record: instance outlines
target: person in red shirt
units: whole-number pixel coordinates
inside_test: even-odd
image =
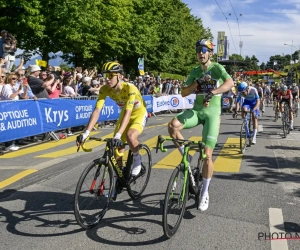
[[[290,130],[293,130],[293,109],[292,102],[293,98],[292,93],[290,89],[288,89],[286,85],[284,85],[281,87],[281,91],[279,93],[278,100],[279,98],[280,110],[282,114],[284,110],[284,103],[287,103],[289,106],[290,125]]]

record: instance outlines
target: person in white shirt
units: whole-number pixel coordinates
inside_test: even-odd
[[[16,86],[17,75],[13,73],[9,75],[7,81],[8,82],[7,84],[3,86],[1,93],[1,100],[19,100],[19,95],[23,98],[25,98],[27,95],[27,87],[22,85],[19,85],[18,89]],[[16,151],[20,148],[16,146],[15,147],[14,141],[8,141],[10,142],[5,142],[5,146],[6,150],[15,151]]]

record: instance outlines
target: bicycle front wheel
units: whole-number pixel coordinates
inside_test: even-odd
[[[282,120],[283,134],[284,139],[287,135],[286,124],[286,117],[285,110],[282,114]]]
[[[246,125],[244,121],[241,127],[240,136],[240,149],[242,154],[244,154],[246,148],[247,142],[247,134],[245,128]]]
[[[165,196],[163,214],[163,229],[164,233],[167,238],[171,238],[175,234],[179,227],[185,211],[186,202],[188,197],[188,192],[189,178],[187,178],[187,183],[184,183],[184,166],[185,165],[181,164],[175,168],[170,178]]]
[[[139,155],[140,153],[142,159],[141,164],[141,170],[139,174],[135,177],[131,177],[129,181],[127,186],[127,190],[129,195],[132,199],[136,199],[141,196],[144,191],[146,188],[149,181],[150,176],[152,167],[152,161],[151,152],[148,146],[144,144],[140,144],[139,147]],[[129,159],[132,159],[132,155],[128,155]],[[130,164],[126,167],[131,167],[131,164],[132,160],[131,160]]]
[[[74,202],[74,209],[75,217],[78,223],[82,228],[86,229],[91,228],[99,223],[99,222],[103,217],[108,209],[112,193],[113,185],[113,176],[112,167],[109,165],[98,164],[93,162],[89,164],[82,174],[78,182],[75,193]]]

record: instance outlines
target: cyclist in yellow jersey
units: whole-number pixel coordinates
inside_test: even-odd
[[[91,116],[85,133],[77,137],[77,144],[78,146],[84,142],[90,133],[99,118],[101,110],[107,96],[114,100],[122,110],[114,132],[114,146],[118,147],[122,147],[125,142],[127,141],[134,156],[133,159],[132,176],[136,176],[140,173],[141,167],[141,156],[138,151],[138,146],[139,144],[138,137],[142,132],[147,121],[147,114],[146,105],[138,89],[133,84],[122,81],[122,74],[123,70],[120,64],[116,62],[106,62],[102,68],[102,73],[106,75],[107,84],[101,87],[95,109],[94,110]],[[120,157],[118,161],[121,168]],[[120,152],[125,151],[122,148]]]

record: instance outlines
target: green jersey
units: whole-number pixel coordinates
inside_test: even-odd
[[[217,88],[222,85],[225,81],[226,79],[231,78],[229,74],[228,74],[223,66],[217,63],[213,62],[212,62],[206,71],[203,71],[200,65],[194,68],[191,72],[187,80],[184,85],[184,86],[188,86],[192,84],[196,79],[202,78],[203,80],[203,84],[197,88],[196,92],[196,100],[194,104],[194,109],[201,109],[203,106],[203,100],[206,94],[210,91]],[[209,106],[212,107],[221,107],[221,98],[222,94],[218,94],[218,95],[213,96],[210,102]]]

